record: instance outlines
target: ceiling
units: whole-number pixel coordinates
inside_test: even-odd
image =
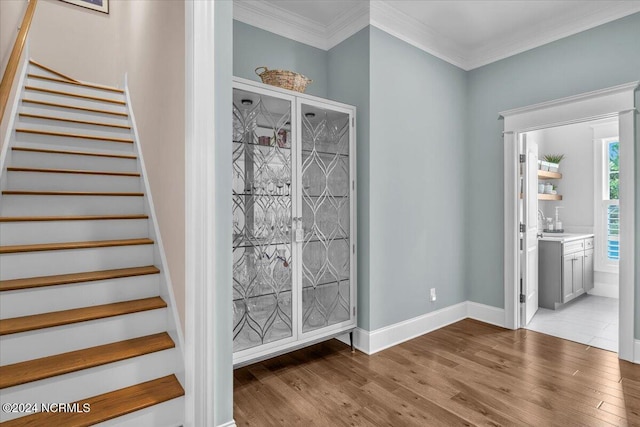
[[[325,50],[334,46],[369,24],[373,25],[420,48],[464,69],[472,69],[489,63],[640,11],[640,1],[592,0],[511,0],[507,1],[465,0],[448,1],[394,0],[381,1],[355,0],[234,0],[234,18],[247,23]]]

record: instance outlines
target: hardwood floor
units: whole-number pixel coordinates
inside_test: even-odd
[[[618,360],[617,354],[523,329],[512,331],[467,319],[370,356],[357,352],[353,355],[348,347],[336,339],[234,371],[234,417],[238,426],[523,426],[640,426],[640,366]]]

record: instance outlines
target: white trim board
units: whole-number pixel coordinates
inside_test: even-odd
[[[360,328],[354,329],[354,347],[366,354],[370,355],[441,328],[456,322],[469,318],[502,327],[504,323],[504,310],[499,308],[469,301],[460,303],[393,324],[370,332]],[[349,338],[347,334],[338,338],[344,343],[349,344]]]
[[[475,49],[462,45],[435,31],[427,25],[413,17],[397,9],[392,0],[377,0],[354,2],[352,7],[333,22],[327,25],[295,13],[269,2],[249,0],[234,0],[233,15],[234,19],[247,24],[320,49],[329,50],[368,25],[374,26],[424,51],[464,70],[468,71],[578,33],[635,13],[640,11],[639,2],[613,2],[599,9],[575,14],[570,21],[565,19],[553,19],[532,27],[528,33],[509,38],[503,38],[500,42],[488,43],[481,48]]]
[[[214,164],[215,131],[210,118],[215,117],[214,76],[214,2],[189,0],[185,4],[185,161],[186,165],[185,202],[185,302],[186,308],[185,316],[185,427],[215,426],[214,402],[217,397],[214,393],[216,381],[214,377],[215,354],[214,349],[216,319],[214,307],[216,299],[215,265],[215,214],[214,203],[216,178]]]
[[[640,364],[640,340],[635,340],[635,344],[634,345],[635,349],[634,354],[636,355],[635,358],[634,363],[639,364]]]
[[[625,231],[621,235],[621,246],[619,277],[620,314],[619,329],[619,359],[631,361],[635,360],[634,335],[635,274],[634,270],[635,250],[635,162],[635,127],[634,123],[635,107],[635,91],[639,83],[637,81],[613,87],[503,112],[499,114],[504,120],[504,280],[505,326],[514,329],[520,327],[518,295],[520,268],[517,255],[519,251],[518,212],[518,151],[517,142],[520,134],[532,130],[617,116],[619,120],[620,154],[620,179],[622,183],[620,194],[620,227]]]

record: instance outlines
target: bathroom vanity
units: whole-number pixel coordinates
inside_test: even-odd
[[[571,234],[567,233],[559,234],[546,233],[539,240],[539,306],[553,310],[594,288],[594,234]]]

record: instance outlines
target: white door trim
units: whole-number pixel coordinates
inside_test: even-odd
[[[635,233],[635,187],[634,122],[635,106],[634,93],[639,83],[637,81],[613,87],[503,112],[499,113],[504,120],[504,285],[505,326],[512,329],[518,328],[518,305],[516,289],[520,275],[520,268],[517,258],[519,247],[516,225],[518,220],[517,199],[518,170],[516,166],[518,162],[517,135],[522,132],[609,117],[619,116],[621,162],[620,167],[621,178],[620,195],[621,224],[629,240],[621,238],[620,275],[620,301],[619,358],[630,361],[634,361],[634,299],[635,285],[634,281]]]
[[[185,426],[214,426],[214,394],[215,384],[214,380],[215,300],[215,213],[214,209],[215,189],[215,136],[213,120],[215,116],[214,85],[214,2],[189,0],[185,4],[185,45],[186,55],[185,84],[185,162],[186,175],[185,196],[185,350]]]

